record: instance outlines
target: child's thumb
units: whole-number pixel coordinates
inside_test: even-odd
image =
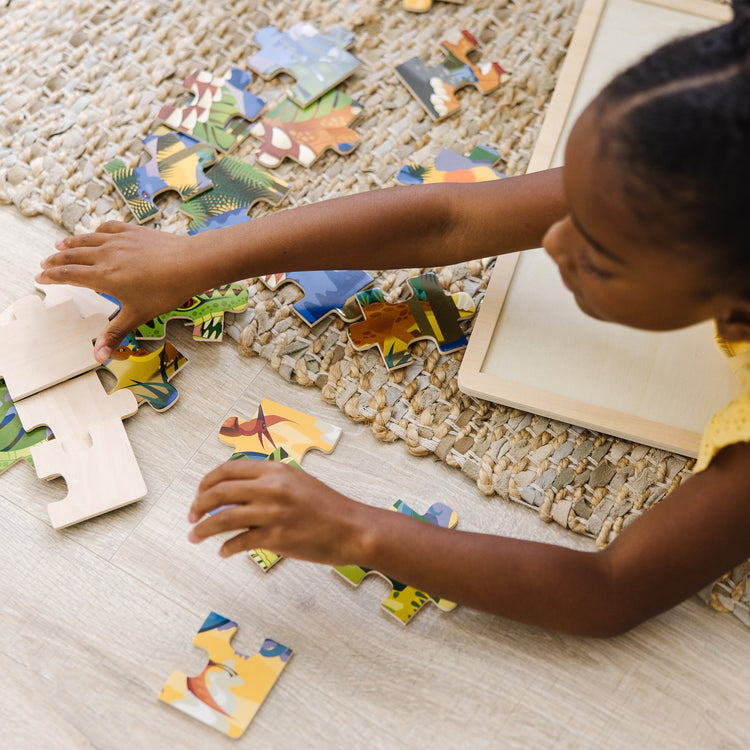
[[[94,348],[94,355],[96,360],[101,363],[105,363],[112,355],[113,350],[119,347],[121,343],[138,325],[138,320],[124,316],[122,310],[96,340]]]

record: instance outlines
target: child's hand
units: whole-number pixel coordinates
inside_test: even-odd
[[[361,555],[369,514],[378,510],[348,499],[298,468],[280,462],[249,460],[234,460],[225,463],[204,477],[190,510],[189,520],[197,525],[190,531],[189,540],[197,543],[215,534],[239,530],[242,532],[223,543],[220,553],[224,558],[248,549],[264,548],[283,556],[336,565],[349,564],[358,560]],[[205,516],[209,512],[230,505],[213,516]]]

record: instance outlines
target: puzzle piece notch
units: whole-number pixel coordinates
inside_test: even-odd
[[[85,287],[57,284],[40,284],[35,282],[35,288],[45,294],[44,303],[47,308],[69,300],[74,301],[81,316],[86,317],[95,314],[103,314],[110,320],[119,310],[119,305],[114,303],[111,299]]]
[[[497,151],[487,146],[476,146],[468,157],[463,156],[449,149],[442,149],[435,158],[433,166],[424,166],[413,163],[409,163],[400,169],[397,175],[398,181],[406,185],[441,183],[458,183],[465,184],[492,181],[504,178],[506,175],[493,169],[492,165],[500,158]]]
[[[419,13],[427,12],[432,8],[433,0],[404,0],[402,2],[404,9],[410,12]],[[447,2],[463,5],[466,0],[444,0]]]
[[[178,670],[171,674],[158,696],[160,700],[233,738],[241,736],[247,728],[291,657],[293,650],[269,638],[265,639],[260,651],[250,656],[239,653],[231,646],[231,641],[238,629],[237,623],[212,611],[191,642],[208,653],[208,665],[198,676],[190,677]]]
[[[355,295],[366,320],[349,325],[349,338],[356,350],[365,350],[377,345],[389,371],[412,364],[413,358],[409,352],[409,345],[419,340],[430,339],[435,341],[440,352],[445,354],[466,346],[468,342],[458,322],[473,315],[476,308],[470,295],[464,291],[449,296],[443,290],[435,273],[428,273],[408,279],[414,294],[407,300],[397,303],[387,303],[381,289],[374,289],[361,292]]]
[[[421,607],[429,601],[433,601],[441,610],[447,612],[452,610],[458,605],[445,599],[435,597],[408,585],[403,584],[388,576],[370,568],[350,565],[336,567],[332,569],[357,588],[366,575],[375,574],[390,582],[392,592],[381,603],[382,607],[404,625],[408,624]],[[455,528],[458,520],[456,512],[448,506],[440,502],[432,504],[424,515],[419,514],[399,499],[389,510],[446,528]]]
[[[262,48],[248,59],[249,68],[268,80],[282,71],[292,75],[297,81],[289,90],[289,98],[300,107],[307,107],[351,75],[362,63],[346,50],[353,44],[354,34],[344,29],[337,27],[321,34],[312,24],[303,21],[294,25],[287,31],[283,32],[273,26],[266,26],[257,31],[252,40]]]
[[[14,403],[3,380],[0,380],[0,474],[19,461],[24,460],[33,467],[34,463],[31,457],[31,447],[49,439],[53,435],[47,427],[39,427],[27,432],[22,425]]]
[[[265,104],[263,99],[247,91],[252,79],[252,75],[238,68],[232,68],[223,76],[216,76],[209,71],[195,70],[182,85],[193,93],[193,98],[187,106],[179,107],[164,104],[157,117],[169,127],[205,142],[222,152],[228,152],[243,140],[249,132],[249,123],[256,119]]]
[[[468,85],[474,85],[482,94],[487,95],[496,89],[510,77],[497,62],[481,65],[474,65],[468,58],[468,54],[478,46],[478,42],[469,31],[463,30],[457,43],[445,41],[442,43],[447,52],[443,61],[437,65],[427,66],[416,56],[395,67],[396,72],[403,82],[434,120],[439,121],[456,113],[462,107],[456,96],[456,91]]]

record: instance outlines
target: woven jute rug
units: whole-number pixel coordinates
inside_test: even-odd
[[[396,184],[395,175],[407,160],[428,165],[443,147],[467,155],[476,144],[490,145],[500,153],[499,169],[511,176],[525,171],[579,11],[580,0],[467,0],[464,6],[437,0],[427,14],[406,13],[400,0],[254,2],[111,0],[107,1],[14,0],[0,11],[0,202],[15,204],[24,215],[45,214],[72,233],[89,231],[107,219],[131,219],[103,168],[114,157],[134,166],[142,156],[141,140],[153,129],[160,106],[188,102],[181,82],[196,68],[223,74],[230,67],[244,68],[247,57],[258,49],[251,39],[259,28],[272,23],[282,29],[304,19],[324,30],[340,25],[355,32],[353,52],[365,65],[339,87],[366,108],[356,126],[361,145],[346,157],[330,152],[308,169],[286,160],[275,172],[291,185],[282,207],[256,206],[253,216],[327,198]],[[377,439],[402,442],[413,455],[433,456],[468,475],[484,496],[499,495],[533,508],[541,519],[593,537],[604,548],[625,527],[690,475],[692,460],[463,395],[456,384],[462,352],[442,356],[429,341],[413,346],[414,364],[389,374],[376,350],[356,352],[348,341],[345,325],[334,315],[311,329],[296,316],[291,305],[302,294],[291,284],[274,291],[249,278],[250,307],[228,327],[243,356],[263,356],[287,380],[315,388],[355,421],[368,423]],[[464,28],[480,40],[480,62],[498,61],[510,75],[508,83],[486,98],[470,87],[461,93],[462,112],[440,123],[433,123],[392,71],[394,66],[417,54],[430,65],[441,61],[440,41],[455,41]],[[389,302],[408,297],[408,277],[435,269],[446,292],[467,291],[479,305],[493,268],[492,258],[443,268],[374,272]],[[743,566],[702,593],[717,609],[732,611],[750,626],[750,604],[744,594],[749,566]],[[185,233],[188,218],[178,211],[179,198],[163,199],[159,228]],[[282,100],[290,78],[267,82],[256,78],[250,89],[272,105]],[[249,161],[260,142],[251,137],[234,154]]]

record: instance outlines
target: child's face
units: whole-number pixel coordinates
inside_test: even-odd
[[[666,330],[680,328],[714,317],[714,304],[706,286],[706,278],[688,254],[682,261],[679,248],[667,247],[648,230],[652,223],[636,219],[624,200],[619,166],[611,160],[599,157],[597,121],[589,108],[576,123],[568,140],[563,176],[568,214],[550,228],[544,237],[543,245],[558,266],[564,283],[574,295],[581,310],[594,318],[649,330]],[[658,221],[659,200],[655,208],[654,220]]]

